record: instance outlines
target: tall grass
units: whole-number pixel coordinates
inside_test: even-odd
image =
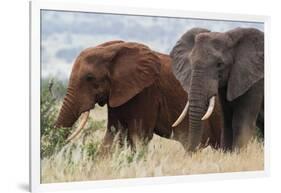
[[[252,140],[247,147],[243,149],[239,152],[225,153],[219,150],[215,150],[210,147],[201,150],[192,155],[187,155],[181,145],[177,142],[161,138],[155,135],[147,148],[142,148],[133,153],[127,146],[120,148],[116,146],[111,154],[106,157],[99,157],[98,150],[104,132],[98,129],[85,139],[82,136],[74,142],[65,146],[60,152],[42,160],[42,183],[63,182],[79,181],[88,180],[99,180],[123,178],[143,177],[154,176],[167,176],[227,172],[249,171],[258,170],[263,170],[264,164],[264,159],[263,144],[256,140]]]

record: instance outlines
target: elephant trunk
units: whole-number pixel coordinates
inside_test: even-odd
[[[81,132],[85,125],[89,117],[90,111],[91,110],[87,110],[83,112],[80,112],[77,104],[78,103],[75,99],[75,96],[72,88],[70,87],[69,87],[66,95],[64,98],[63,102],[59,115],[55,124],[55,127],[72,127],[75,122],[76,122],[80,115],[82,113],[81,117],[80,125],[70,134],[66,140],[66,142],[70,142],[73,139]]]
[[[203,73],[199,71],[193,71],[191,82],[190,92],[189,103],[190,101],[189,114],[189,125],[188,146],[188,151],[195,151],[199,144],[200,143],[203,129],[202,126],[202,121],[201,119],[205,112],[206,102],[206,97],[207,99],[206,92],[202,89],[204,89],[203,80],[202,82]]]
[[[63,102],[59,115],[55,124],[56,127],[72,127],[72,126],[78,118],[78,116],[79,116],[74,104],[74,95],[71,88],[68,88],[66,96],[64,98]]]

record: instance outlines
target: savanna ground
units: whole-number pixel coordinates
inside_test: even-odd
[[[97,106],[91,113],[85,128],[72,142],[65,144],[64,141],[72,130],[66,128],[54,129],[52,125],[57,115],[61,102],[61,97],[65,88],[62,84],[56,81],[52,96],[49,91],[47,81],[42,83],[41,104],[41,182],[45,183],[98,180],[125,178],[182,175],[212,173],[230,172],[264,170],[264,148],[262,140],[257,137],[250,142],[247,147],[243,148],[238,152],[227,153],[207,147],[191,155],[187,154],[179,143],[175,141],[162,138],[156,135],[154,135],[152,140],[147,147],[138,148],[136,152],[132,152],[126,145],[121,148],[117,145],[114,145],[112,152],[106,157],[98,155],[99,150],[105,131],[107,119],[106,107],[101,107]]]

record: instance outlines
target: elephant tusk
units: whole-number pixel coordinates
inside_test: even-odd
[[[209,101],[209,106],[207,111],[204,116],[203,116],[201,120],[205,120],[209,118],[211,115],[214,109],[215,103],[215,96],[212,96]]]
[[[85,125],[89,116],[90,112],[91,111],[87,111],[85,112],[81,115],[82,117],[81,123],[80,124],[74,132],[68,137],[66,141],[67,143],[71,141],[73,139],[81,132]]]
[[[188,100],[182,112],[176,121],[173,123],[172,127],[175,127],[180,124],[186,115],[188,111],[189,103],[189,102]]]

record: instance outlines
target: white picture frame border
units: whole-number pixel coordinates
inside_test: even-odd
[[[127,7],[107,6],[90,3],[86,4],[71,2],[64,3],[60,2],[40,1],[31,1],[30,6],[30,81],[30,146],[30,192],[39,192],[61,190],[67,190],[92,188],[133,186],[169,183],[178,183],[200,181],[220,180],[262,177],[270,176],[270,156],[269,152],[270,144],[270,95],[270,54],[269,50],[270,36],[270,16],[248,15],[221,13],[197,12],[191,11],[177,10],[154,9]],[[103,180],[97,181],[88,181],[61,183],[40,184],[41,175],[40,156],[40,78],[41,74],[40,69],[40,40],[41,36],[40,25],[40,10],[76,11],[86,12],[125,14],[131,15],[154,16],[186,18],[218,20],[236,21],[259,22],[264,22],[265,46],[265,127],[264,152],[264,171],[237,172],[233,173],[204,174],[166,177],[168,176],[158,177],[134,178],[128,179]]]

